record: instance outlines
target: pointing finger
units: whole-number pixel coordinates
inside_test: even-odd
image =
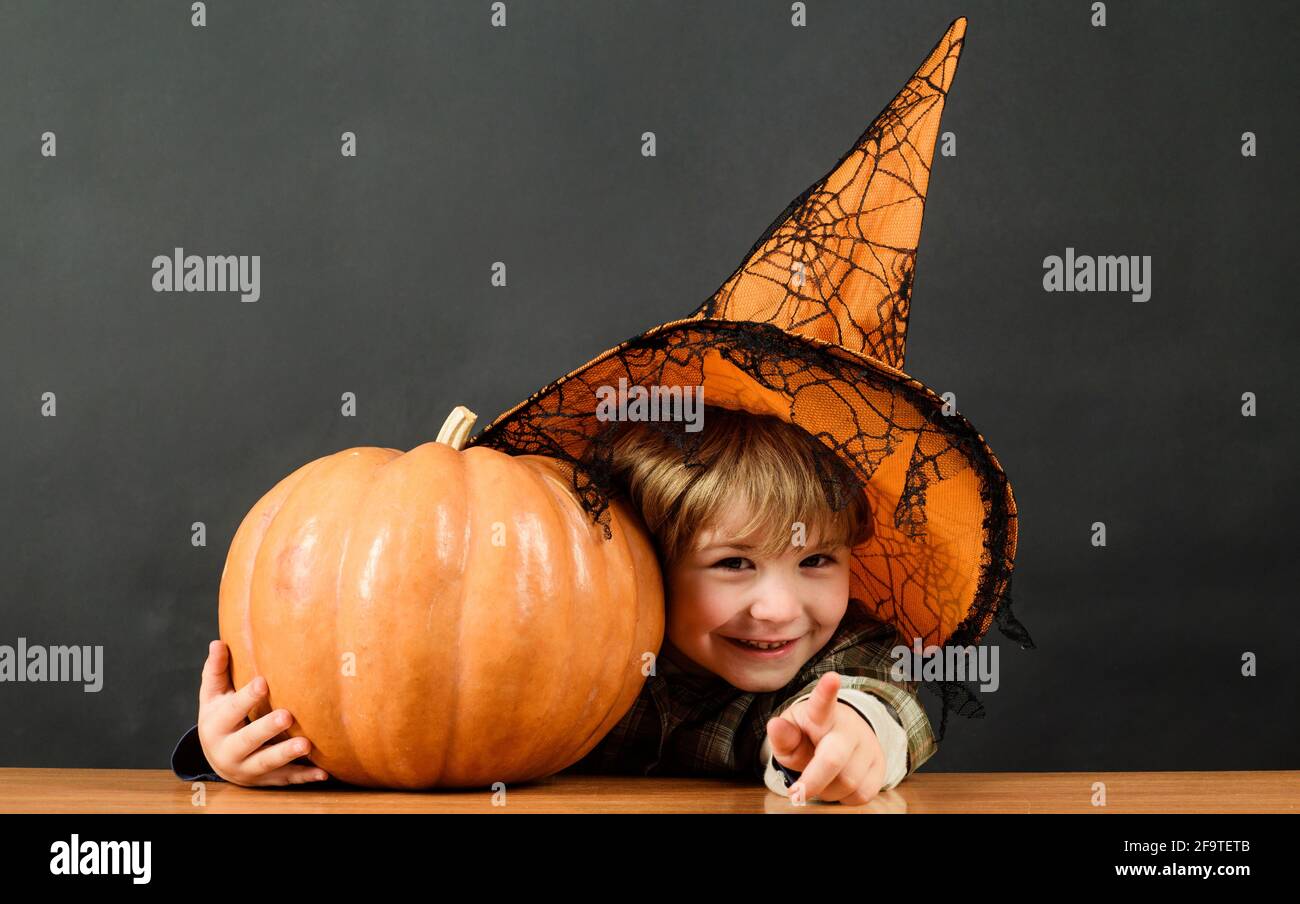
[[[840,676],[833,671],[822,676],[805,705],[797,715],[797,720],[800,726],[810,737],[815,746],[822,738],[831,728],[835,722],[838,693],[840,686]]]

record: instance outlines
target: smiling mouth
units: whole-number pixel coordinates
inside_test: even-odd
[[[751,640],[724,636],[726,640],[743,647],[747,649],[772,651],[784,648],[798,640],[800,638],[793,638],[785,640]]]

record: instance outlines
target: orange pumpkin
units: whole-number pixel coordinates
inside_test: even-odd
[[[279,482],[253,506],[234,536],[220,584],[220,635],[229,645],[237,688],[261,673],[268,681],[270,698],[249,715],[254,718],[284,706],[297,720],[286,734],[311,739],[311,761],[342,781],[375,788],[481,787],[548,776],[583,758],[628,711],[643,685],[646,654],[658,654],[664,631],[663,581],[651,542],[637,514],[617,499],[611,505],[611,539],[585,515],[557,461],[541,456],[512,456],[487,448],[461,449],[475,416],[458,406],[436,440],[408,451],[371,447],[349,448],[306,464]]]

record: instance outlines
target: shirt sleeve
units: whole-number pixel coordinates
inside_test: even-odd
[[[914,772],[937,753],[937,744],[928,715],[912,689],[889,680],[851,674],[842,676],[842,689],[851,688],[862,692],[881,702],[890,715],[903,730],[906,737],[907,763],[902,778]]]
[[[174,748],[171,758],[171,766],[175,774],[184,781],[225,781],[216,774],[206,759],[197,732],[197,724],[182,736]]]
[[[908,735],[897,715],[878,697],[856,687],[842,686],[837,695],[838,699],[854,708],[873,729],[884,753],[886,765],[885,775],[881,790],[891,790],[909,774]],[[770,741],[765,737],[760,749],[760,762],[764,769],[764,784],[772,791],[787,797],[789,793],[782,774],[772,757]],[[789,702],[778,711],[777,715],[810,696],[812,691],[807,691]]]

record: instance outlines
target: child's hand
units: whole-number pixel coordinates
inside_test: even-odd
[[[833,671],[822,676],[811,697],[796,704],[784,713],[769,720],[766,727],[773,755],[783,766],[802,773],[799,780],[789,788],[791,799],[835,801],[848,805],[865,804],[877,795],[884,781],[886,764],[882,749],[871,726],[855,709],[837,699],[841,678]]]
[[[288,728],[293,722],[291,714],[285,709],[276,710],[249,724],[245,715],[268,690],[265,679],[258,675],[236,693],[229,678],[229,649],[222,640],[211,643],[203,671],[197,727],[202,749],[214,772],[229,783],[248,786],[266,786],[296,784],[327,779],[328,775],[318,767],[291,764],[293,760],[308,753],[312,746],[304,737],[292,738],[273,745],[262,746]]]

